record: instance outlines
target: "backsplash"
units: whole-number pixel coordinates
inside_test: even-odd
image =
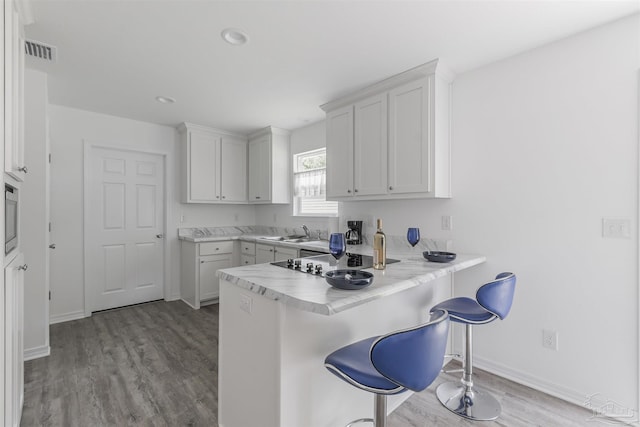
[[[293,235],[304,236],[306,232],[300,227],[282,227],[260,226],[226,226],[224,227],[192,227],[178,228],[178,237],[185,237],[199,238],[206,237],[235,237],[244,235],[277,236],[289,236]],[[427,250],[436,251],[452,251],[452,240],[440,239],[421,239],[414,249],[411,247],[405,236],[401,236],[387,235],[387,250],[395,252],[411,252],[420,253]],[[328,229],[310,229],[311,238],[316,238],[319,231],[321,240],[328,240]],[[363,245],[367,246],[371,246],[371,241],[373,236],[363,235]]]

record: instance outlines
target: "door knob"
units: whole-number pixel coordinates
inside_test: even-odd
[[[158,234],[155,236],[159,239],[163,239],[164,235],[162,234]]]
[[[25,264],[21,266],[17,266],[19,267],[17,268],[20,272],[20,270],[26,271],[28,268],[28,266],[29,265]]]
[[[56,248],[56,244],[54,243],[52,244],[50,244],[49,247],[50,249],[54,249]]]
[[[20,172],[22,172],[26,174],[28,173],[28,168],[25,166],[23,166],[16,169]]]

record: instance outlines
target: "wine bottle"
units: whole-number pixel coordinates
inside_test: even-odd
[[[382,220],[378,218],[377,223],[377,231],[374,236],[373,243],[373,265],[374,269],[379,270],[384,270],[386,266],[386,237],[382,230]]]

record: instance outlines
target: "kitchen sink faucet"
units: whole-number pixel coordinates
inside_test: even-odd
[[[302,227],[305,232],[306,237],[309,239],[310,237],[310,232],[308,228],[304,223],[302,226]]]

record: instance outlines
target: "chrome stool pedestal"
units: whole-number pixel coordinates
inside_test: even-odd
[[[457,382],[449,382],[443,383],[437,387],[436,394],[437,398],[446,408],[460,416],[466,418],[473,420],[478,420],[489,421],[497,419],[501,412],[501,406],[497,399],[487,392],[474,386],[473,382],[472,359],[472,324],[466,324],[466,346],[464,372],[462,379]]]
[[[498,275],[495,280],[480,287],[476,293],[476,299],[461,297],[453,298],[436,305],[432,310],[448,310],[451,321],[465,324],[466,337],[463,376],[459,382],[445,382],[437,387],[436,394],[437,398],[447,409],[456,414],[467,419],[488,421],[497,419],[501,412],[501,405],[495,397],[482,389],[475,386],[473,382],[473,348],[472,325],[484,324],[489,323],[497,319],[504,319],[508,314],[512,304],[515,288],[516,278],[514,274],[505,272]]]

